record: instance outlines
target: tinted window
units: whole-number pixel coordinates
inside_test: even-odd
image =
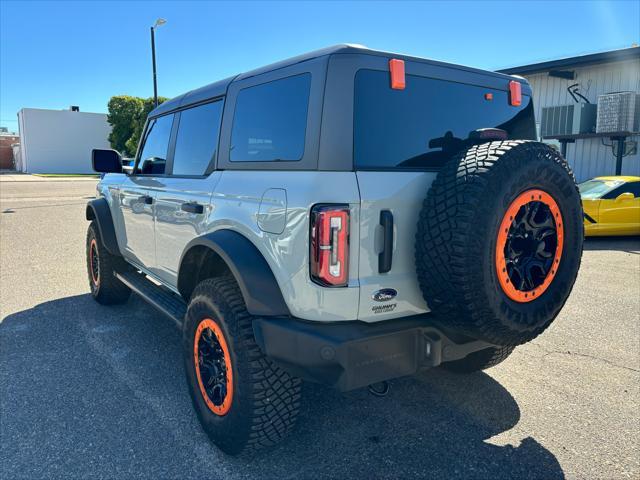
[[[581,197],[587,199],[594,199],[601,198],[608,193],[615,189],[623,183],[621,180],[608,180],[604,181],[602,180],[594,179],[582,183],[578,185]]]
[[[630,182],[622,185],[610,191],[601,197],[604,199],[613,199],[617,198],[620,194],[625,193],[633,193],[635,197],[640,197],[640,182]]]
[[[230,161],[296,161],[303,158],[311,75],[303,74],[244,89],[238,93],[232,131]]]
[[[171,133],[173,119],[173,115],[166,115],[150,121],[148,126],[145,140],[140,157],[138,168],[139,173],[159,175],[164,174],[165,170],[169,140]]]
[[[217,148],[219,131],[223,102],[217,101],[212,103],[206,104],[182,111],[180,115],[172,171],[173,175],[203,175],[214,157]]]
[[[535,139],[535,125],[531,98],[524,95],[521,108],[508,105],[507,92],[469,85],[409,75],[404,90],[390,89],[389,73],[384,71],[360,70],[355,77],[354,133],[354,161],[357,168],[438,168],[452,155],[468,145],[470,132],[483,128],[499,128],[507,131],[509,138],[522,138]],[[485,99],[485,94],[492,94],[492,100]]]

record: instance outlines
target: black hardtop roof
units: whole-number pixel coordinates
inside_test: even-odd
[[[414,62],[427,63],[490,76],[508,79],[514,78],[505,74],[418,57],[378,50],[373,50],[361,45],[353,44],[339,44],[303,54],[224,79],[185,93],[169,100],[160,105],[149,114],[149,116],[157,116],[179,108],[205,101],[225,94],[228,87],[233,81],[244,79],[306,61],[325,56],[337,54],[362,54],[391,57]],[[517,79],[526,83],[525,79]]]

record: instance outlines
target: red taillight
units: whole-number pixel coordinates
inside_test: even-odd
[[[515,106],[520,106],[522,101],[521,94],[521,86],[520,82],[516,81],[509,81],[509,101],[510,105]]]
[[[324,286],[346,286],[348,281],[349,237],[349,207],[344,205],[320,205],[312,208],[310,222],[311,228],[310,237],[310,268],[312,280]]]

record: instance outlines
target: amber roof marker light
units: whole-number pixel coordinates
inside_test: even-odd
[[[509,104],[512,106],[520,106],[522,102],[521,83],[517,81],[513,80],[509,82]]]
[[[403,60],[399,59],[389,59],[389,65],[391,84],[391,88],[398,90],[404,90],[406,86],[405,71],[405,64]]]

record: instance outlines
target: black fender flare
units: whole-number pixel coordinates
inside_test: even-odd
[[[98,198],[88,202],[86,208],[86,219],[95,221],[97,225],[98,231],[103,244],[109,253],[117,256],[121,256],[120,250],[118,245],[111,211],[108,203],[105,198]]]
[[[188,272],[182,272],[184,256],[195,246],[204,246],[214,251],[226,264],[237,281],[244,299],[247,310],[250,314],[258,316],[289,316],[290,313],[276,279],[266,260],[253,243],[244,236],[232,230],[222,229],[193,239],[186,247],[180,260],[179,279]]]

